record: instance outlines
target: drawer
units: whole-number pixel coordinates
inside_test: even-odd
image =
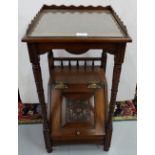
[[[55,88],[51,89],[51,111],[50,115],[51,127],[51,137],[55,139],[55,140],[63,138],[77,139],[85,137],[89,138],[95,136],[103,136],[105,133],[106,111],[106,92],[104,88],[92,89],[88,88],[87,84],[82,86],[86,89],[82,89],[78,88],[74,85],[69,85],[69,87],[63,89]],[[72,91],[74,86],[76,91]]]

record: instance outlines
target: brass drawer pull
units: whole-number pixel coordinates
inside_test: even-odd
[[[79,130],[77,130],[76,133],[77,137],[78,136],[81,134]]]

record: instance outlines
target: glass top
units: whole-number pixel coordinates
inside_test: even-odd
[[[29,37],[58,37],[62,36],[67,37],[124,37],[124,34],[119,25],[109,10],[94,10],[96,11],[90,10],[55,10],[47,9],[42,11],[38,18],[38,19],[34,24],[31,30],[28,34]]]

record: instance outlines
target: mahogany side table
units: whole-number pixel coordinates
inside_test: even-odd
[[[126,44],[132,41],[128,34],[127,30],[123,23],[110,5],[105,7],[99,6],[95,7],[91,6],[83,7],[85,6],[60,6],[50,5],[52,6],[43,5],[43,6],[31,22],[22,41],[27,43],[30,60],[32,67],[38,96],[42,111],[43,123],[43,131],[47,152],[52,152],[52,146],[57,144],[70,142],[71,143],[99,143],[103,145],[105,151],[108,151],[110,146],[112,134],[112,118],[114,110],[121,70],[124,59]],[[96,112],[93,108],[93,114],[87,114],[89,112],[84,109],[76,108],[79,109],[75,111],[78,115],[74,119],[82,118],[83,119],[87,118],[79,112],[83,111],[89,118],[86,122],[78,123],[74,122],[70,124],[65,122],[67,120],[69,123],[73,118],[69,117],[61,123],[60,116],[63,101],[59,102],[62,95],[67,99],[63,102],[67,101],[69,106],[74,108],[68,111],[73,114],[74,109],[79,104],[86,108],[91,101],[87,102],[94,92],[96,99],[95,101],[96,107]],[[40,55],[47,53],[48,51],[48,58],[50,78],[49,86],[53,95],[50,102],[52,107],[50,120],[48,119],[43,86],[40,62]],[[101,58],[56,58],[53,57],[53,49],[64,49],[70,53],[75,54],[82,54],[86,52],[90,49],[102,49],[102,53]],[[114,55],[114,62],[111,93],[110,101],[106,109],[107,97],[106,79],[105,77],[107,53]],[[76,66],[72,67],[70,61],[77,61]],[[60,67],[54,65],[54,61],[60,61]],[[100,61],[101,65],[96,67],[94,61]],[[69,62],[68,67],[63,65],[64,60]],[[79,64],[79,61],[84,61],[83,69]],[[91,65],[88,67],[86,61],[92,61]],[[76,125],[76,134],[74,134],[75,127]],[[102,110],[103,107],[106,111]],[[89,109],[92,109],[91,105]]]

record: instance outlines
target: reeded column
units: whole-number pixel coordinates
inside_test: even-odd
[[[105,73],[106,73],[106,69],[107,59],[107,53],[103,51],[102,52],[102,56],[101,60],[102,58],[101,65],[103,68]]]
[[[107,151],[108,151],[111,143],[112,131],[112,120],[115,106],[117,94],[118,88],[121,72],[122,64],[124,59],[125,47],[126,44],[120,44],[116,49],[116,50],[115,54],[116,53],[114,57],[114,66],[113,71],[112,84],[111,95],[108,114],[108,119],[106,125],[107,123],[106,128],[106,135],[104,145],[104,150]]]
[[[37,53],[37,46],[34,44],[28,44],[28,48],[29,52],[30,60],[32,64],[33,73],[36,86],[38,96],[40,104],[41,104],[41,109],[43,121],[43,131],[45,143],[47,151],[48,152],[52,152],[52,145],[50,135],[50,130],[49,123],[47,117],[47,112],[45,100],[43,85],[42,79],[42,75],[41,71],[39,55]]]

